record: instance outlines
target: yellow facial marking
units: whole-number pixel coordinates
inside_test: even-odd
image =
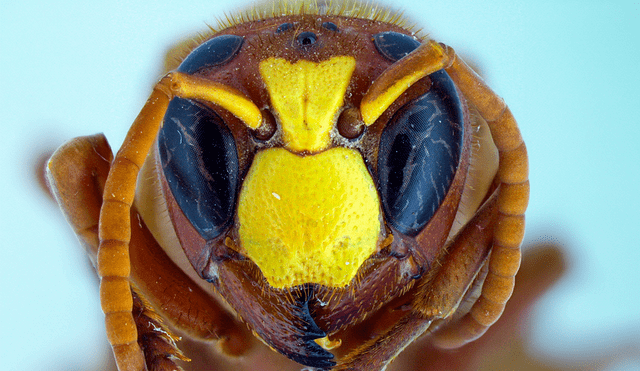
[[[360,154],[355,150],[338,147],[314,155],[302,157],[282,148],[273,148],[258,153],[245,179],[239,198],[238,210],[240,243],[251,260],[257,264],[271,285],[280,288],[313,282],[333,287],[344,287],[352,280],[361,264],[377,250],[380,231],[380,212],[378,195],[370,175]]]
[[[317,152],[327,148],[330,143],[330,133],[339,110],[343,103],[343,99],[352,74],[355,68],[355,58],[347,56],[338,56],[319,63],[304,60],[300,60],[293,64],[281,58],[270,58],[260,62],[260,73],[269,93],[272,106],[281,123],[283,132],[283,139],[287,148],[295,152],[307,151],[312,152]]]

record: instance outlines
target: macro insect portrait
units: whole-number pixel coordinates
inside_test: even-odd
[[[339,370],[382,370],[415,339],[426,335],[437,348],[456,348],[476,339],[499,318],[511,294],[519,262],[529,190],[526,147],[508,106],[448,46],[417,34],[403,24],[401,17],[374,6],[351,2],[331,4],[277,2],[231,18],[197,42],[157,84],[115,156],[102,135],[75,138],[56,151],[48,163],[49,184],[61,208],[86,249],[100,277],[100,295],[107,333],[119,370],[172,370],[183,357],[174,333],[213,342],[225,355],[243,355],[259,339],[274,351],[308,368]]]

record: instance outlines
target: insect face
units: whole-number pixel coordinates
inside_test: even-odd
[[[112,165],[100,218],[99,273],[105,282],[117,282],[127,289],[114,295],[114,288],[104,284],[103,297],[126,297],[129,283],[121,252],[128,251],[127,220],[138,168],[144,167],[136,198],[142,217],[165,250],[177,245],[187,265],[197,276],[185,280],[212,283],[224,304],[269,346],[300,364],[325,368],[336,365],[353,369],[383,368],[395,355],[436,321],[440,330],[459,322],[462,329],[439,340],[442,346],[460,345],[474,336],[461,336],[472,313],[489,313],[492,318],[480,320],[485,329],[502,310],[517,264],[527,195],[526,154],[515,122],[502,102],[448,48],[429,40],[422,40],[396,24],[337,11],[288,14],[234,24],[208,37],[159,83]],[[103,304],[114,348],[138,360],[137,333],[124,332],[120,313],[130,312],[130,303]],[[152,305],[163,307],[158,293],[168,288],[150,286],[133,265],[132,280]],[[237,332],[212,319],[207,333],[232,340]],[[225,311],[214,299],[208,309],[214,317]],[[155,239],[142,243],[132,234],[130,245],[157,246]],[[507,277],[504,291],[494,290],[496,277]],[[485,301],[471,300],[487,290]],[[368,337],[375,339],[360,345],[357,340]],[[496,259],[502,259],[499,267],[489,268]],[[199,327],[197,319],[186,327]],[[328,349],[343,344],[331,353]]]

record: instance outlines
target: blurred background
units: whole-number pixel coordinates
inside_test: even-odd
[[[449,44],[478,67],[494,90],[504,97],[518,121],[529,150],[531,191],[525,246],[551,244],[561,249],[564,273],[513,326],[526,353],[519,358],[533,369],[610,370],[640,370],[640,245],[638,241],[640,197],[640,1],[431,1],[395,0],[390,4],[438,41]],[[245,7],[250,1],[227,2],[194,0],[177,5],[173,0],[99,2],[0,0],[0,175],[0,356],[3,370],[100,370],[109,357],[98,299],[97,281],[86,256],[60,213],[38,184],[35,165],[42,156],[72,137],[104,132],[115,150],[120,146],[125,134],[161,74],[163,55],[172,45],[216,23],[216,18]],[[549,274],[543,264],[538,272]]]

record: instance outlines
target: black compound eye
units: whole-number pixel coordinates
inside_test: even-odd
[[[427,93],[408,103],[396,112],[385,128],[381,136],[378,163],[378,183],[387,222],[397,230],[406,235],[415,236],[425,227],[440,205],[448,192],[458,167],[463,146],[464,117],[461,103],[453,82],[443,69],[430,75],[432,85]]]
[[[292,28],[293,26],[293,24],[291,23],[284,23],[280,25],[279,25],[277,29],[276,30],[276,34],[284,32]]]
[[[222,65],[230,61],[239,51],[244,41],[243,37],[234,35],[221,35],[206,41],[191,52],[184,60],[176,70],[183,73],[191,74],[199,70],[204,68]]]
[[[387,58],[393,61],[396,61],[402,58],[414,50],[420,45],[419,41],[410,36],[395,32],[389,31],[379,33],[373,36],[373,40],[378,52]]]
[[[222,118],[210,109],[191,100],[179,98],[173,98],[168,107],[158,139],[159,152],[164,175],[174,198],[182,211],[202,237],[207,240],[217,237],[230,225],[233,219],[238,180],[238,160],[235,142],[231,132],[226,126]]]

